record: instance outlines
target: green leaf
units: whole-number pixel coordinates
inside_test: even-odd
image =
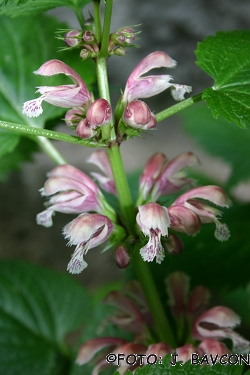
[[[2,130],[1,128],[0,131],[0,157],[6,153],[13,151],[17,145],[19,141],[20,136],[19,135],[12,132]]]
[[[0,13],[11,16],[19,16],[34,15],[57,7],[64,6],[68,7],[72,9],[77,12],[82,9],[85,5],[89,4],[92,0],[0,0]]]
[[[230,365],[222,365],[218,363],[213,366],[206,365],[202,366],[199,364],[192,364],[190,360],[184,364],[178,361],[175,366],[171,365],[171,361],[173,361],[173,357],[168,355],[163,359],[162,364],[157,363],[153,365],[147,365],[137,369],[134,373],[134,375],[242,375],[243,366],[237,365],[232,366]],[[129,375],[133,375],[130,371],[125,374]],[[118,375],[117,371],[114,375]]]
[[[228,121],[236,124],[241,127],[246,127],[246,122],[250,123],[250,57],[249,53],[250,47],[250,31],[236,30],[232,31],[217,32],[216,36],[209,36],[203,42],[199,43],[196,53],[198,60],[197,64],[214,79],[214,86],[204,90],[202,97],[207,103],[208,107],[212,109],[213,116],[217,119],[220,114]]]
[[[211,112],[203,105],[197,105],[188,109],[181,114],[182,119],[184,123],[184,128],[204,149],[207,152],[213,156],[221,158],[225,162],[229,164],[231,168],[230,174],[227,183],[227,187],[230,188],[241,182],[247,181],[250,177],[250,170],[249,165],[250,151],[249,147],[250,141],[250,129],[243,129],[230,124],[221,116],[217,121],[212,117]]]
[[[65,342],[65,336],[80,327],[83,323],[87,322],[91,304],[90,298],[82,287],[69,276],[36,266],[26,262],[5,260],[0,262],[0,328],[1,332],[0,343],[1,372],[6,375],[55,375],[59,374],[67,375],[71,359],[69,351]]]

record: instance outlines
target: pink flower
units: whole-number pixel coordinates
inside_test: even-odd
[[[144,261],[151,262],[156,256],[156,262],[160,264],[165,256],[163,247],[161,243],[161,236],[165,236],[168,235],[168,228],[170,225],[170,220],[167,208],[160,205],[156,203],[149,203],[138,207],[139,211],[136,217],[137,224],[144,235],[149,237],[149,241],[145,247],[141,248],[140,253]]]
[[[173,203],[172,206],[183,206],[194,212],[194,213],[200,217],[201,223],[209,223],[214,222],[216,226],[215,237],[220,241],[226,241],[230,237],[230,233],[226,224],[220,223],[218,217],[221,217],[221,212],[217,209],[197,199],[202,199],[210,201],[213,203],[222,207],[229,207],[231,202],[224,190],[220,187],[210,185],[212,186],[205,186],[192,189],[178,197]]]
[[[176,85],[169,82],[173,79],[170,75],[161,75],[141,76],[150,70],[156,68],[162,68],[160,67],[171,68],[176,66],[176,62],[172,59],[166,53],[159,51],[157,51],[150,54],[143,59],[136,67],[132,72],[127,81],[124,93],[123,100],[125,103],[130,102],[135,99],[142,98],[146,98],[151,97],[160,93],[166,89],[170,87],[174,87],[176,91],[180,91],[180,85]],[[182,85],[182,93],[178,94],[174,91],[174,98],[178,100],[182,100],[185,92],[190,92],[192,87]]]
[[[235,352],[244,353],[249,353],[249,342],[243,338],[237,333],[231,329],[234,328],[240,323],[240,317],[230,309],[226,307],[222,306],[217,306],[206,311],[196,319],[193,325],[192,332],[193,337],[202,340],[208,338],[219,340],[227,338],[232,340],[233,346]]]
[[[142,174],[140,178],[139,187],[139,191],[142,195],[145,201],[156,180],[163,168],[167,161],[167,160],[166,156],[162,153],[155,153],[154,155],[150,157],[145,166]]]
[[[164,165],[161,172],[157,178],[154,185],[152,193],[152,199],[157,200],[160,196],[172,194],[178,191],[183,187],[193,182],[191,179],[187,179],[185,175],[181,170],[184,168],[192,166],[199,164],[199,161],[196,155],[191,152],[186,152],[179,155],[169,162]]]
[[[112,172],[109,160],[107,153],[103,150],[98,150],[94,152],[93,152],[86,162],[88,162],[93,164],[100,168],[104,175],[95,172],[91,172],[91,175],[97,180],[101,187],[102,188],[109,193],[116,195],[116,190]]]
[[[29,117],[37,117],[42,114],[43,110],[41,105],[43,101],[45,101],[55,106],[66,108],[77,107],[88,107],[92,100],[92,95],[87,89],[87,87],[84,82],[78,74],[71,68],[66,64],[59,60],[50,60],[45,63],[36,71],[33,73],[45,76],[51,76],[59,74],[63,74],[71,78],[74,84],[70,84],[58,86],[45,86],[39,87],[37,91],[42,95],[39,98],[28,101],[23,104],[23,108],[22,113],[25,114]]]
[[[48,208],[37,215],[37,223],[46,227],[52,226],[52,216],[54,212],[71,213],[75,213],[77,214],[89,211],[95,211],[99,213],[103,213],[103,202],[104,198],[101,192],[95,183],[84,173],[72,166],[68,165],[61,165],[54,168],[48,175],[49,177],[41,191],[42,196],[49,197],[49,200],[47,204]]]
[[[64,227],[63,232],[65,238],[69,239],[68,246],[75,245],[77,246],[68,265],[67,269],[70,273],[74,274],[78,274],[87,267],[87,263],[83,260],[83,255],[87,254],[88,250],[97,246],[101,244],[108,239],[113,229],[113,224],[109,218],[103,215],[95,214],[83,213]]]

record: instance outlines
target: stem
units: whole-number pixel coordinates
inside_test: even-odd
[[[41,137],[40,136],[36,138],[36,140],[39,145],[48,156],[58,165],[67,164],[67,162],[60,153],[54,146],[47,138]]]
[[[131,195],[124,169],[120,152],[120,148],[117,144],[113,144],[108,150],[108,154],[114,179],[119,201],[122,213],[129,232],[131,234],[133,234],[135,229],[135,216],[132,198]]]
[[[156,115],[157,122],[159,122],[163,120],[168,117],[169,117],[178,112],[202,100],[202,93],[199,94],[194,96],[178,103],[160,112]]]
[[[133,262],[135,270],[140,281],[145,295],[153,318],[156,331],[161,342],[165,342],[166,343],[173,348],[175,348],[176,344],[174,336],[169,322],[167,318],[159,296],[159,294],[154,281],[152,275],[149,265],[145,262],[142,259],[137,248],[135,249],[134,256],[134,262]]]
[[[104,19],[103,33],[102,42],[100,53],[100,57],[107,57],[108,55],[108,49],[109,39],[111,20],[112,14],[113,0],[106,0],[106,4],[105,8]]]
[[[39,137],[37,136],[42,136],[42,137],[54,139],[60,141],[68,142],[87,147],[95,148],[98,147],[106,147],[108,146],[104,143],[102,144],[94,142],[89,140],[85,140],[81,138],[50,130],[46,129],[43,129],[31,126],[24,125],[18,124],[2,121],[0,119],[0,128],[13,131],[16,132],[25,134],[28,136],[32,136],[32,139],[34,139],[33,135],[34,136]]]
[[[96,38],[98,43],[100,43],[102,36],[101,24],[100,11],[100,0],[93,0],[94,11],[95,27],[95,32]]]

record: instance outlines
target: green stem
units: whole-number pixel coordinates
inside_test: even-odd
[[[120,147],[114,142],[108,150],[108,154],[110,162],[116,188],[120,205],[121,211],[129,232],[131,234],[133,234],[135,229],[135,216],[132,198],[131,195],[124,169],[120,152]]]
[[[69,135],[62,133],[46,129],[43,129],[35,127],[24,125],[18,124],[2,121],[0,119],[0,128],[1,128],[19,133],[25,134],[28,136],[36,136],[36,137],[40,136],[57,140],[76,144],[82,146],[93,148],[100,147],[106,147],[108,146],[104,143],[102,144],[94,142],[89,140],[85,140],[78,137]],[[31,138],[34,139],[34,137]]]
[[[178,112],[202,100],[202,93],[199,94],[194,96],[178,103],[162,111],[157,114],[156,115],[157,122],[159,122],[163,120],[168,117],[169,117]]]
[[[173,348],[176,348],[176,342],[169,322],[167,318],[159,296],[159,294],[154,281],[152,275],[149,265],[143,261],[137,248],[134,253],[134,267],[141,284],[148,303],[150,311],[152,315],[154,322],[155,329],[158,335],[160,341],[166,343]]]
[[[96,38],[98,43],[100,43],[102,36],[101,24],[100,11],[100,0],[93,0],[94,11],[95,27],[95,32]]]
[[[108,49],[110,30],[111,20],[112,14],[113,0],[106,0],[106,4],[105,8],[104,19],[103,33],[102,42],[100,53],[100,57],[107,57],[108,55]]]

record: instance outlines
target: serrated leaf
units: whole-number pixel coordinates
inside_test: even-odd
[[[203,148],[207,152],[213,156],[218,157],[230,165],[231,169],[227,183],[227,187],[231,188],[241,182],[247,181],[250,177],[249,158],[250,160],[250,151],[249,147],[250,143],[250,128],[244,129],[234,126],[234,124],[229,124],[223,117],[219,117],[216,121],[212,116],[211,111],[203,105],[197,105],[188,109],[181,114],[182,119],[184,123],[184,128]]]
[[[250,123],[250,57],[249,53],[250,47],[250,31],[238,30],[231,31],[219,32],[214,36],[207,37],[203,42],[199,43],[196,53],[198,60],[197,64],[214,79],[214,83],[213,87],[204,90],[202,97],[207,103],[208,107],[212,109],[213,116],[217,119],[220,114],[228,121],[236,124],[241,127],[246,127],[246,123]]]
[[[80,326],[87,318],[91,305],[89,297],[82,287],[67,275],[62,274],[24,262],[4,260],[0,262],[0,354],[1,372],[6,375],[31,375],[66,374],[70,359],[65,340],[66,335]]]
[[[81,9],[93,0],[3,0],[0,4],[0,14],[8,15],[14,17],[19,16],[34,15],[54,8],[63,6],[71,8],[76,12],[81,11]]]

